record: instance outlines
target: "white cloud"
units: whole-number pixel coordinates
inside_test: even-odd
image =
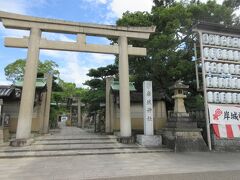
[[[109,1],[107,0],[84,0],[87,2],[99,4],[105,4]]]
[[[192,0],[186,0],[188,1],[184,0],[177,0],[175,1],[180,2],[188,3]],[[222,4],[224,0],[217,0],[215,1],[219,4]],[[200,2],[205,3],[209,1],[210,0],[200,0]]]
[[[60,52],[62,61],[65,61],[65,66],[59,68],[60,74],[60,78],[61,78],[65,81],[70,82],[74,82],[77,86],[81,86],[82,87],[85,81],[90,79],[91,78],[86,75],[89,71],[89,69],[107,65],[108,64],[112,64],[114,59],[114,55],[108,55],[92,53],[90,54],[82,54],[74,52]]]
[[[53,58],[57,58],[57,59],[62,57],[63,56],[65,52],[61,51],[49,50],[41,50],[41,54],[46,55],[44,56],[48,56]]]
[[[107,3],[107,0],[96,0],[98,3],[105,4]]]
[[[50,40],[58,40],[68,42],[75,42],[76,40],[76,36],[75,39],[70,38],[65,34],[59,33],[55,33],[43,32],[42,34],[42,38],[44,38]]]
[[[0,77],[0,85],[11,85],[13,83],[4,79],[1,79]]]
[[[78,86],[82,86],[82,85],[86,80],[91,79],[86,75],[88,72],[89,68],[82,66],[81,65],[81,60],[79,57],[78,53],[72,52],[64,52],[63,60],[67,62],[66,65],[67,66],[61,67],[59,68],[60,74],[60,78],[64,80],[64,81],[76,83],[75,84]]]
[[[84,63],[84,59],[81,58],[77,52],[56,51],[53,50],[41,50],[41,54],[48,56],[54,61],[58,64],[64,64],[58,68],[60,73],[60,78],[67,82],[71,82],[75,83],[78,87],[81,86],[81,87],[84,85],[82,85],[86,80],[91,79],[85,74],[87,74],[89,69],[91,69]],[[61,60],[61,63],[57,63],[60,62]]]
[[[90,79],[91,78],[86,75],[88,73],[89,69],[107,65],[107,64],[111,64],[114,62],[115,56],[113,55],[104,54],[90,53],[86,53],[82,54],[75,52],[58,51],[50,50],[41,50],[41,54],[47,56],[48,56],[57,63],[57,61],[64,61],[64,67],[60,67],[59,69],[60,73],[60,78],[67,82],[72,82],[76,84],[78,86],[82,86],[80,87],[84,86],[82,85],[85,81]],[[63,34],[44,33],[45,38],[53,40],[70,41],[75,41]]]
[[[4,0],[0,1],[0,10],[10,12],[22,14],[27,14],[28,4],[27,5],[26,1],[22,0],[13,0],[9,1],[9,0],[7,1]]]
[[[215,1],[219,4],[222,4],[224,0],[217,0]],[[201,2],[205,3],[209,0],[201,0]]]
[[[107,54],[103,54],[93,53],[91,54],[90,55],[90,59],[97,64],[112,64],[115,58],[115,55]]]
[[[4,72],[0,72],[0,85],[10,85],[13,83],[11,82],[6,80]]]
[[[61,63],[57,63],[61,61],[64,62],[64,66],[59,67],[60,74],[60,78],[67,82],[71,82],[75,83],[78,87],[83,87],[83,84],[85,81],[90,79],[91,78],[86,75],[88,73],[90,68],[95,68],[111,64],[114,62],[114,56],[112,55],[106,55],[102,54],[90,53],[86,54],[86,53],[83,54],[76,52],[56,51],[48,50],[41,50],[41,53],[48,56],[54,61],[58,64],[63,64]]]
[[[33,7],[39,7],[45,4],[46,4],[45,0],[33,0],[29,1],[25,0],[0,0],[0,11],[4,11],[13,13],[24,14],[26,15],[31,13]],[[1,36],[5,36],[18,37],[27,36],[29,35],[29,31],[17,30],[7,29],[3,27],[2,23],[0,23],[0,30]]]
[[[239,8],[233,13],[237,16],[240,16],[240,8]]]
[[[114,55],[105,54],[91,53],[86,53],[82,54],[75,52],[58,51],[50,50],[41,50],[41,54],[48,56],[60,61],[64,61],[65,66],[59,68],[60,74],[60,78],[68,82],[73,82],[78,86],[84,86],[82,85],[85,81],[91,79],[85,74],[87,74],[90,68],[95,68],[109,64],[113,64],[115,57]],[[58,40],[63,41],[74,42],[75,40],[71,38],[64,34],[50,33],[44,33],[43,37],[52,40]],[[100,39],[103,44],[107,44],[108,40],[104,39]],[[89,41],[97,40],[100,40],[99,39],[94,39],[94,38]]]
[[[8,29],[6,29],[0,22],[0,34],[1,38],[4,37],[18,37],[29,36],[29,31],[22,30]]]
[[[109,8],[116,17],[121,17],[124,12],[128,11],[132,12],[139,11],[145,11],[150,12],[153,5],[153,1],[151,0],[112,0],[109,5]]]
[[[108,55],[102,54],[90,53],[86,54],[86,53],[83,54],[75,52],[58,51],[46,50],[41,50],[41,53],[48,56],[52,58],[52,60],[59,64],[58,61],[62,61],[64,62],[64,66],[59,67],[60,74],[60,78],[67,82],[71,82],[75,83],[78,87],[80,86],[82,87],[85,81],[90,79],[91,78],[86,75],[88,73],[90,68],[95,68],[111,64],[114,62],[114,55]]]
[[[56,33],[48,33],[44,32],[42,35],[42,38],[44,38],[48,40],[56,40],[68,42],[74,42],[77,41],[68,37],[64,34]],[[64,51],[50,50],[41,50],[41,52],[43,55],[59,59],[60,58],[61,58],[65,57],[68,52]]]
[[[43,5],[47,4],[47,1],[43,0],[30,0],[32,1],[26,0],[1,0],[0,3],[0,10],[3,11],[15,13],[21,14],[25,14],[25,15],[29,14],[33,7],[39,7]]]

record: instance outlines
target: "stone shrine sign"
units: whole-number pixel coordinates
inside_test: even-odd
[[[152,81],[144,81],[143,84],[143,103],[144,121],[144,135],[152,135],[154,134],[153,121],[153,104],[152,87]]]
[[[143,103],[144,121],[144,135],[140,134],[137,135],[137,142],[142,145],[148,147],[158,147],[162,145],[162,136],[160,135],[154,135],[154,126],[153,107],[153,98],[152,85],[152,81],[144,81],[143,84]]]

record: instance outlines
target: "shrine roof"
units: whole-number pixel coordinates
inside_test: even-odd
[[[111,89],[114,91],[119,91],[120,86],[119,85],[119,81],[113,81],[111,85]],[[130,91],[136,91],[134,84],[134,82],[129,82],[129,87]]]
[[[0,86],[0,97],[7,97],[11,95],[11,94],[14,90],[15,89],[11,86]]]
[[[239,34],[240,30],[240,26],[231,26],[217,23],[202,21],[200,21],[193,26],[193,30],[202,30],[211,31],[222,32],[234,34]]]
[[[42,88],[46,86],[46,78],[37,78],[36,81],[36,88]],[[21,80],[17,80],[13,85],[13,86],[18,87],[22,87],[23,85],[23,79],[19,79]]]

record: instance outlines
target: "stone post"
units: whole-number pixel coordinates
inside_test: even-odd
[[[47,92],[46,105],[44,115],[43,131],[43,133],[48,133],[49,127],[49,122],[50,108],[51,100],[52,86],[52,82],[53,78],[52,74],[48,74],[47,81]]]
[[[105,131],[106,133],[110,133],[112,128],[110,127],[112,127],[111,120],[111,101],[110,101],[111,99],[110,94],[111,84],[113,81],[113,77],[107,77],[106,80],[106,101],[105,99],[106,103],[105,101],[106,106],[104,107],[106,108],[105,111]]]
[[[78,119],[78,127],[82,127],[82,118],[81,115],[82,117],[81,110],[81,100],[82,99],[78,98],[78,117],[77,115]]]
[[[2,111],[3,99],[0,99],[0,118],[2,118],[2,122],[1,120],[0,123],[1,121],[0,126],[4,124],[3,123]]]
[[[46,108],[47,94],[47,87],[46,90],[42,93],[41,97],[42,95],[41,101],[40,114],[39,121],[40,133],[43,133],[44,121]],[[48,79],[46,78],[48,78],[48,73],[46,73],[44,74],[44,78]]]
[[[44,91],[42,94],[42,99],[41,97],[42,101],[41,99],[40,115],[39,120],[40,133],[43,133],[44,117],[45,115],[46,106],[47,92]]]
[[[32,117],[34,101],[36,82],[37,72],[39,57],[39,46],[41,35],[41,30],[36,28],[32,28],[30,32],[30,34],[28,46],[28,52],[25,70],[23,86],[21,98],[20,108],[19,112],[18,121],[17,127],[16,140],[20,142],[15,145],[21,144],[25,144],[26,143],[26,139],[30,138],[31,134]]]
[[[131,137],[131,126],[130,107],[130,100],[129,81],[129,75],[128,56],[128,45],[127,38],[126,36],[123,36],[119,37],[119,74],[120,92],[119,90],[120,96],[120,136],[123,137]]]
[[[85,121],[87,117],[86,113],[83,114],[82,123],[82,128],[85,128]]]
[[[4,118],[2,116],[2,111],[3,99],[0,99],[0,118],[2,118],[2,120],[0,124],[0,144],[4,142],[4,129],[3,131],[4,125]]]
[[[114,124],[115,126],[114,122],[116,118],[115,117],[115,113],[114,109],[115,111],[114,99],[114,95],[112,94],[110,94],[110,100],[109,98],[110,104],[110,126],[111,124],[110,129],[111,134],[114,130]]]

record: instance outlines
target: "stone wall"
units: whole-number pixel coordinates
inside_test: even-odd
[[[155,101],[153,105],[153,110],[154,126],[154,130],[157,130],[161,128],[165,127],[167,119],[166,106],[164,101]],[[144,128],[143,111],[143,104],[141,103],[131,103],[131,119],[132,129],[135,130],[142,130],[142,132]],[[111,117],[113,118],[114,125],[113,123],[113,131],[119,131],[120,127],[120,111],[119,106],[115,104],[114,107],[115,116]]]
[[[232,151],[237,152],[235,151],[240,151],[240,138],[229,139],[225,138],[219,138],[221,139],[217,138],[213,133],[211,137],[212,139],[212,146],[214,150],[221,151]]]
[[[9,115],[10,116],[9,125],[9,132],[11,133],[15,133],[17,128],[17,123],[19,110],[20,102],[19,100],[17,101],[9,101],[8,103],[6,100],[3,106],[3,111],[2,111],[5,115]],[[33,111],[32,127],[32,131],[37,132],[39,132],[41,127],[40,126],[40,104],[36,104],[33,110],[34,112]]]

